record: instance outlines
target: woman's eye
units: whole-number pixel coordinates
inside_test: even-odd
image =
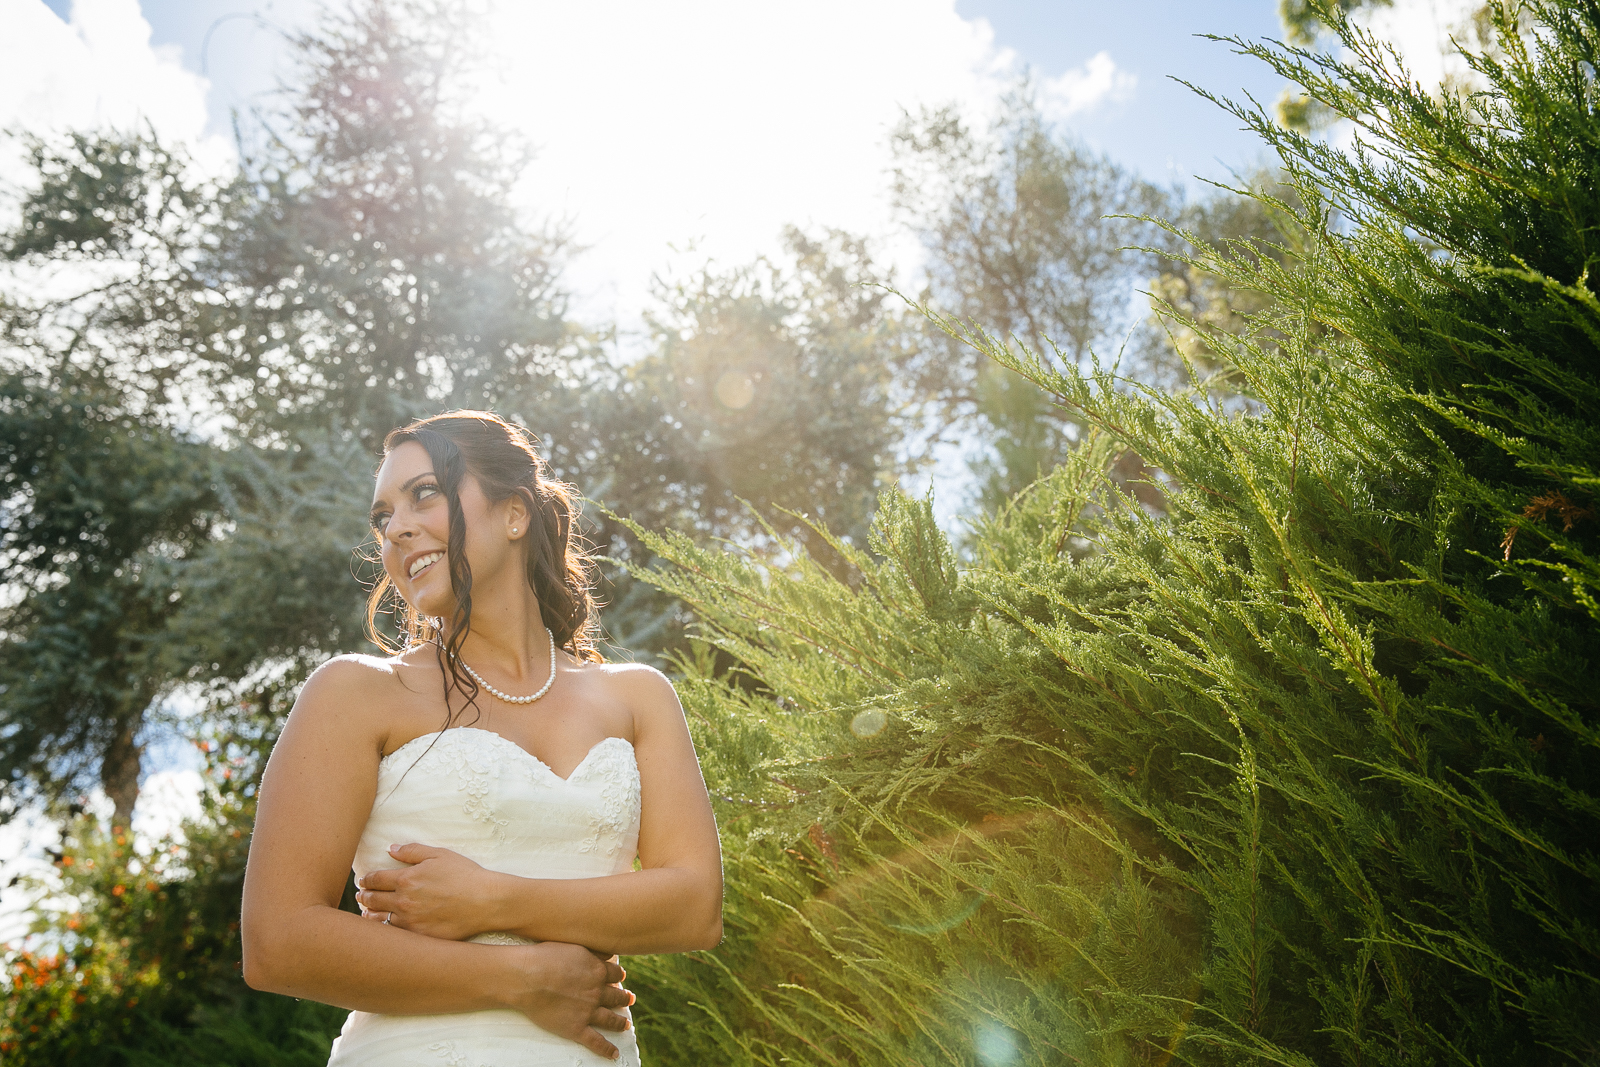
[[[370,525],[374,533],[381,537],[385,532],[387,524],[389,520],[389,515],[385,514],[382,514],[371,517],[370,521]]]
[[[419,502],[427,498],[431,495],[436,495],[440,492],[436,485],[426,484],[417,487],[414,491],[415,499]]]

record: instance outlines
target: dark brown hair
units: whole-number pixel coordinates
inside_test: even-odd
[[[559,645],[581,660],[599,661],[597,608],[592,593],[594,569],[586,544],[575,527],[579,511],[575,487],[554,479],[527,431],[490,412],[461,410],[421,419],[390,432],[383,443],[385,457],[402,444],[414,442],[426,449],[448,508],[447,565],[457,604],[452,620],[422,616],[399,596],[386,572],[381,574],[368,599],[367,636],[392,655],[422,643],[436,643],[445,675],[446,704],[452,684],[474,705],[479,686],[460,669],[456,654],[471,628],[473,575],[465,554],[465,522],[459,497],[462,480],[469,474],[476,478],[487,500],[494,505],[514,495],[522,496],[530,511],[529,529],[524,542],[526,580],[538,599],[542,621]],[[380,612],[391,613],[406,644],[398,647],[379,631],[375,620]]]

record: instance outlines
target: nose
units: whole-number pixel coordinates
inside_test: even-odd
[[[397,544],[403,544],[415,537],[417,531],[413,522],[402,511],[397,511],[390,519],[386,526],[384,536],[387,541]]]

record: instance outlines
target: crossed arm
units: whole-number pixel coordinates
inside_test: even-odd
[[[620,875],[574,879],[531,879],[487,870],[456,852],[419,842],[392,845],[389,855],[406,867],[372,872],[364,880],[357,897],[369,917],[436,938],[460,941],[490,931],[513,933],[534,940],[575,942],[607,955],[667,953],[714,947],[721,939],[722,876],[719,846],[706,792],[675,695],[659,674],[643,680],[657,690],[649,712],[637,718],[635,749],[644,792],[638,850],[641,869]],[[660,714],[670,700],[671,715]]]
[[[618,952],[670,952],[713,946],[720,939],[721,873],[715,826],[681,710],[666,681],[656,674],[628,683],[639,688],[634,743],[643,789],[638,871],[602,878],[559,880],[524,879],[485,870],[461,855],[423,843],[409,843],[392,854],[409,867],[369,875],[361,898],[369,914],[393,913],[387,926],[338,910],[349,865],[375,796],[379,750],[373,723],[349,709],[372,702],[373,667],[346,660],[328,664],[306,684],[264,774],[245,887],[243,927],[245,978],[251,986],[355,1009],[393,1014],[444,1013],[511,1007],[547,1029],[609,1056],[615,1051],[597,1031],[625,1029],[628,1021],[614,1010],[633,1001],[620,986],[623,970],[607,957]],[[490,930],[516,933],[543,943],[516,947],[464,943],[464,939]]]

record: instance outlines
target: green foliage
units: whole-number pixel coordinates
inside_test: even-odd
[[[1131,296],[1157,269],[1156,257],[1138,247],[1160,244],[1164,236],[1146,217],[1172,214],[1178,206],[1173,196],[1058,133],[1041,113],[1026,82],[1010,94],[988,130],[973,130],[949,107],[905,117],[894,133],[894,206],[928,250],[928,303],[961,320],[980,323],[1005,341],[1052,354],[1066,366],[1086,365],[1092,351],[1115,352],[1125,371],[1148,382],[1170,378],[1176,363]],[[945,429],[975,429],[988,448],[974,458],[982,511],[991,511],[1061,461],[1078,440],[1078,429],[1032,385],[936,330],[928,330],[901,364],[912,395]]]
[[[81,813],[68,825],[61,850],[52,854],[57,876],[31,887],[45,902],[36,918],[33,948],[12,950],[6,957],[4,1007],[0,1011],[0,1048],[8,1064],[61,1066],[165,1062],[274,1065],[323,1061],[340,1013],[319,1005],[302,1006],[247,990],[239,975],[239,901],[259,771],[283,707],[265,705],[235,711],[235,730],[204,741],[206,789],[199,818],[185,822],[180,836],[136,850],[127,833]],[[284,1041],[272,1028],[281,1026],[292,1040]]]
[[[713,955],[629,961],[641,1002],[640,1026],[655,1055],[672,1061],[890,1063],[1084,1059],[1134,1063],[1160,1059],[1183,1029],[1185,1013],[1158,999],[1192,997],[1199,927],[1190,902],[1142,872],[1128,838],[1149,839],[1084,797],[1064,755],[1073,745],[1063,710],[1046,699],[1061,683],[1047,653],[984,609],[987,595],[1034,596],[1013,575],[962,573],[927,504],[892,494],[883,501],[869,554],[851,549],[860,587],[853,590],[801,556],[785,572],[663,538],[654,547],[681,568],[652,577],[695,606],[714,640],[765,692],[709,676],[710,656],[685,662],[681,690],[719,809],[728,859],[727,942]],[[1000,550],[1031,558],[1039,551],[1037,516],[1014,509]],[[1071,553],[1051,551],[1030,577],[1088,585]]]
[[[375,454],[385,432],[413,417],[446,408],[494,406],[533,380],[558,373],[570,333],[558,276],[566,240],[555,228],[531,229],[519,219],[508,198],[523,161],[513,140],[463,113],[455,94],[474,30],[457,6],[423,0],[384,0],[324,14],[315,31],[293,42],[300,66],[286,114],[269,119],[272,134],[246,165],[246,190],[217,235],[213,266],[218,298],[209,317],[190,327],[190,350],[218,369],[244,431],[260,439],[337,425]]]
[[[792,390],[817,369],[816,397],[875,402],[881,379],[854,366],[888,335],[883,308],[840,283],[866,267],[847,245],[801,251],[794,283],[741,271],[685,288],[663,346],[639,370],[643,435],[598,433],[605,382],[516,381],[518,398],[566,428],[571,470],[628,471],[642,457],[708,437],[745,444],[808,486],[845,485],[840,536],[823,523],[745,518],[727,504],[752,488],[781,504],[781,477],[724,478],[711,459],[651,459],[667,488],[618,531],[634,579],[690,606],[703,630],[677,657],[680,687],[722,826],[728,874],[727,941],[713,952],[628,960],[647,1052],[662,1063],[1478,1064],[1592,1062],[1600,1052],[1597,988],[1596,624],[1600,622],[1595,411],[1600,313],[1590,279],[1600,207],[1599,6],[1542,3],[1537,32],[1502,16],[1496,46],[1476,61],[1484,94],[1436,97],[1405,81],[1369,37],[1330,17],[1352,59],[1239,42],[1359,131],[1349,153],[1235,108],[1279,152],[1284,172],[1239,219],[1179,219],[1199,240],[1159,294],[1196,381],[1170,393],[1102,370],[1100,334],[1018,327],[1005,300],[1045,281],[1113,287],[1116,270],[1057,273],[1044,239],[1009,250],[1013,286],[984,289],[942,326],[983,356],[954,369],[1002,368],[1026,415],[1070,427],[1030,469],[1006,459],[1009,500],[977,522],[959,557],[922,502],[890,490],[862,537],[864,462],[842,445],[812,466],[791,460],[799,439],[739,424],[703,403],[752,351]],[[122,1042],[128,1062],[313,1062],[335,1014],[245,994],[231,974],[244,787],[192,829],[184,855],[131,862],[86,826],[62,871],[81,904],[56,957],[13,957],[3,1018],[5,1050],[66,1063],[85,1039]],[[287,543],[312,547],[260,630],[276,658],[294,660],[293,634],[345,632],[310,591],[332,574],[347,453],[376,423],[316,437],[299,423],[261,463],[229,466],[216,491],[241,521],[236,541],[177,570],[177,588],[218,594],[218,635],[250,622],[250,599],[222,595],[237,573],[268,577]],[[1076,200],[1058,144],[1018,139],[998,171],[928,142],[1008,219],[1040,210],[1068,236]],[[267,706],[226,712],[246,739],[218,757],[253,759],[296,675],[240,689]],[[351,276],[372,323],[405,320],[376,259]],[[341,330],[361,371],[409,375],[383,340]],[[745,543],[712,545],[656,519],[702,509]],[[340,136],[328,143],[353,175],[400,165]],[[223,680],[250,668],[178,613]],[[950,246],[989,255],[982,225]],[[367,83],[339,64],[331,85]],[[132,998],[147,1026],[115,1014]]]
[[[627,368],[623,392],[602,398],[612,420],[630,419],[638,429],[613,435],[637,447],[642,463],[616,465],[616,499],[644,506],[629,515],[654,527],[695,531],[700,536],[759,536],[745,502],[794,531],[809,529],[772,512],[775,507],[811,512],[839,533],[862,540],[883,475],[892,466],[896,432],[890,406],[891,366],[886,358],[898,342],[895,319],[885,311],[882,278],[863,242],[839,231],[813,238],[791,227],[785,241],[793,266],[764,261],[723,272],[707,270],[660,294],[663,307],[652,319],[657,351]]]
[[[221,500],[230,524],[227,533],[177,572],[175,585],[186,607],[169,622],[169,668],[175,676],[228,689],[264,669],[274,677],[303,676],[330,654],[365,647],[364,612],[357,578],[367,579],[372,571],[357,549],[371,537],[363,514],[370,504],[372,460],[358,442],[345,435],[305,433],[288,449],[241,448],[219,453]]]
[[[1146,383],[1178,388],[1197,381],[1215,399],[1226,394],[1235,371],[1232,349],[1247,334],[1262,344],[1271,338],[1263,315],[1273,304],[1269,293],[1218,272],[1215,265],[1165,250],[1158,260],[1158,272],[1151,282],[1149,294],[1155,317],[1182,364],[1176,378]],[[1271,173],[1258,172],[1241,179],[1238,188],[1219,187],[1183,207],[1174,218],[1160,224],[1186,247],[1226,247],[1235,258],[1264,257],[1282,265],[1305,255],[1307,237],[1295,213],[1303,208],[1296,190]]]
[[[0,380],[0,476],[9,512],[0,543],[14,597],[0,612],[4,654],[0,661],[0,788],[12,806],[38,790],[51,799],[96,777],[116,803],[118,824],[127,827],[137,789],[139,758],[135,737],[146,709],[173,677],[161,662],[168,654],[168,625],[185,607],[174,573],[184,562],[204,552],[222,515],[217,468],[210,450],[130,408],[125,397],[106,383],[70,369],[61,376],[10,373]]]
[[[1393,0],[1279,0],[1279,13],[1288,40],[1292,45],[1307,46],[1314,44],[1319,34],[1325,31],[1330,23],[1336,23],[1346,14],[1366,8],[1389,5]]]
[[[764,760],[735,774],[709,759],[729,860],[729,943],[712,955],[633,962],[645,1039],[669,1062],[1142,1062],[1322,1064],[1589,1063],[1600,1050],[1593,902],[1600,887],[1596,746],[1596,397],[1600,311],[1589,279],[1597,217],[1599,6],[1533,4],[1537,33],[1500,19],[1501,52],[1477,62],[1490,92],[1469,101],[1435,98],[1381,67],[1368,41],[1343,26],[1354,61],[1246,45],[1366,131],[1359,149],[1346,154],[1239,109],[1280,152],[1293,196],[1274,203],[1297,235],[1270,256],[1246,242],[1196,249],[1195,267],[1270,298],[1242,333],[1213,332],[1212,359],[1231,368],[1228,395],[1159,392],[1065,366],[947,319],[945,326],[1043,390],[1090,434],[1091,452],[1039,482],[975,532],[971,563],[959,569],[922,503],[887,498],[852,587],[805,558],[746,559],[661,536],[650,543],[674,568],[652,577],[699,612],[706,639],[740,667],[714,677],[709,654],[687,662],[686,704],[702,744]],[[1156,467],[1167,510],[1156,518],[1100,475],[1123,447]]]

